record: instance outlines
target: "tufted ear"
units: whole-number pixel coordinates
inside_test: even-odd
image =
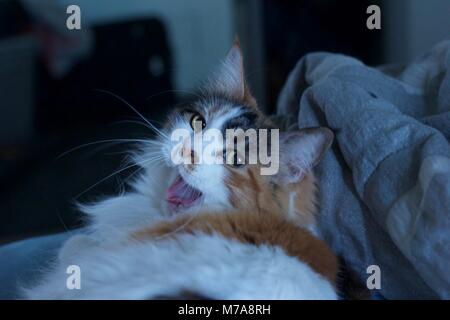
[[[239,40],[236,38],[235,42],[217,71],[210,84],[209,88],[213,91],[219,92],[229,97],[241,102],[246,105],[256,107],[256,102],[254,98],[251,94],[245,79],[243,59],[243,55],[240,46]]]
[[[296,131],[280,133],[279,147],[280,167],[278,173],[274,176],[275,182],[282,184],[293,183],[301,181],[305,175],[311,171],[314,166],[318,164],[332,143],[334,136],[333,132],[329,129],[324,127],[316,127],[314,128],[307,128]]]

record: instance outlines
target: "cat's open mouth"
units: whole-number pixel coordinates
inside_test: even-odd
[[[170,186],[167,190],[166,195],[166,199],[169,205],[170,210],[174,211],[178,211],[183,209],[187,209],[193,206],[199,200],[202,195],[202,192],[186,183],[186,182],[179,174],[175,180]]]

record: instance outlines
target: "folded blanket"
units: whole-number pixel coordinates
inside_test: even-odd
[[[309,54],[299,61],[289,78],[279,98],[277,109],[278,115],[298,115],[298,127],[327,126],[334,130],[336,138],[332,151],[328,153],[316,170],[321,192],[321,213],[320,224],[323,237],[347,262],[365,282],[369,275],[366,268],[370,265],[379,265],[381,272],[381,294],[387,298],[450,298],[450,49],[450,40],[438,45],[428,54],[409,66],[395,69],[386,67],[376,69],[366,66],[358,60],[340,55],[324,53]]]

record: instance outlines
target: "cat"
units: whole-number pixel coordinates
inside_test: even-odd
[[[327,150],[333,139],[333,132],[326,128],[312,128],[280,133],[279,142],[280,148],[279,165],[280,169],[277,174],[264,176],[259,174],[260,165],[237,166],[198,164],[193,171],[187,166],[174,164],[171,157],[177,144],[169,139],[172,132],[181,128],[193,131],[191,121],[199,118],[207,130],[213,128],[223,131],[228,128],[254,129],[273,128],[274,124],[258,109],[255,98],[251,94],[245,80],[242,53],[237,42],[232,48],[213,78],[209,80],[195,100],[173,112],[163,129],[158,130],[159,139],[143,145],[140,151],[135,153],[134,158],[135,163],[141,166],[144,172],[132,183],[133,191],[89,205],[81,205],[80,209],[87,215],[90,228],[105,239],[111,238],[110,232],[123,231],[127,234],[143,225],[185,213],[201,212],[204,207],[210,212],[251,207],[268,207],[295,220],[301,225],[314,229],[316,208],[316,191],[315,180],[312,170]],[[155,162],[154,157],[164,162]]]
[[[242,53],[236,42],[216,74],[204,87],[195,100],[174,111],[163,128],[157,129],[158,140],[144,144],[134,157],[136,163],[141,165],[144,171],[133,183],[133,191],[89,205],[80,206],[90,219],[89,234],[75,236],[63,246],[53,270],[43,278],[39,285],[24,291],[27,298],[86,298],[153,299],[163,297],[183,297],[183,292],[190,295],[219,299],[337,299],[336,279],[338,270],[337,259],[325,243],[316,236],[317,191],[312,170],[332,144],[333,134],[328,128],[311,128],[279,133],[279,171],[273,175],[260,175],[262,164],[242,161],[236,149],[223,150],[223,145],[217,146],[223,157],[232,160],[222,164],[188,163],[174,164],[173,156],[195,160],[197,151],[169,139],[174,130],[185,129],[192,133],[209,129],[274,129],[274,125],[258,108],[245,80]],[[83,271],[82,290],[67,290],[65,267],[72,264],[79,265]],[[156,158],[164,161],[156,164]]]

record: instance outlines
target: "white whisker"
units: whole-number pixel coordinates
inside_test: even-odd
[[[78,199],[81,196],[87,192],[91,190],[103,182],[126,170],[136,166],[142,166],[146,163],[150,163],[155,159],[149,159],[139,163],[135,163],[124,167],[103,178],[102,179],[83,191],[74,197],[74,199]]]
[[[153,129],[155,133],[157,133],[160,137],[164,139],[168,139],[167,135],[166,135],[155,126],[146,118],[135,108],[129,103],[125,100],[119,96],[109,91],[101,89],[97,89],[97,91],[105,93],[110,95],[114,97],[122,102],[135,112],[147,125],[148,123],[149,128]]]
[[[84,144],[80,145],[62,153],[55,159],[57,160],[61,158],[70,153],[82,148],[102,143],[118,143],[116,144],[123,143],[140,143],[152,145],[161,145],[163,144],[159,141],[154,140],[134,139],[105,139],[107,140],[102,140],[91,142]]]

